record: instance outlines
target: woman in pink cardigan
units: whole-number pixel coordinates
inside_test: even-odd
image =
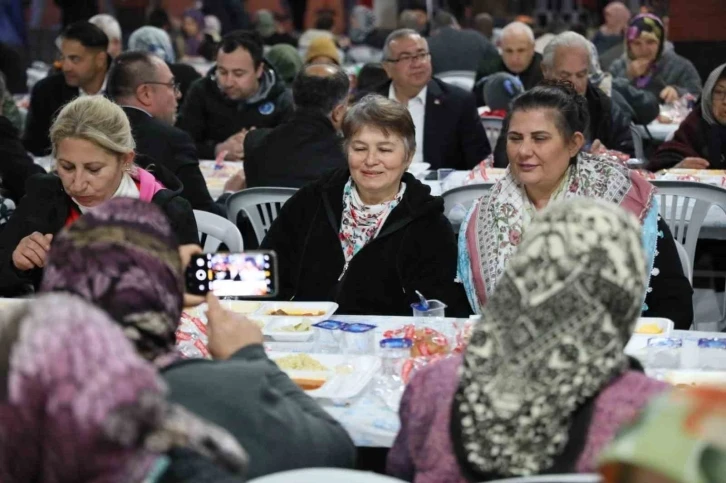
[[[613,438],[619,427],[633,418],[652,396],[667,389],[668,385],[645,377],[640,366],[622,353],[639,315],[646,289],[646,265],[637,220],[620,208],[581,198],[552,205],[541,213],[525,232],[516,255],[509,261],[463,356],[428,366],[417,373],[405,391],[400,408],[401,429],[388,457],[388,474],[417,483],[454,483],[550,473],[593,472],[599,451]]]

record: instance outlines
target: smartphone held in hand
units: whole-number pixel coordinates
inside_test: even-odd
[[[186,291],[191,294],[203,295],[210,291],[219,297],[248,298],[273,297],[277,294],[277,261],[275,253],[271,251],[248,251],[237,253],[217,253],[197,255],[193,256],[186,270]]]

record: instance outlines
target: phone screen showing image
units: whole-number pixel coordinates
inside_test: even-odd
[[[276,281],[277,270],[275,253],[267,251],[251,251],[239,253],[219,253],[199,255],[193,257],[187,269],[186,276],[186,284],[187,292],[194,294],[204,294],[211,290],[217,297],[249,297],[254,298],[275,296],[277,292]]]

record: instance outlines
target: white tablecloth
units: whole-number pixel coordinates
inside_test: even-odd
[[[380,398],[373,394],[370,384],[357,398],[337,405],[330,401],[324,400],[319,400],[322,407],[344,426],[357,446],[362,447],[391,447],[400,427],[398,414],[387,407]],[[414,319],[409,317],[342,316],[332,316],[334,320],[353,322],[365,322],[377,325],[376,338],[380,340],[385,330],[395,329],[407,324],[413,323]],[[266,343],[269,349],[281,351],[312,351],[313,342],[304,344],[284,343]],[[704,337],[725,337],[726,334],[690,331],[674,331],[672,336],[697,338]],[[450,318],[443,321],[442,325],[464,324],[467,320]]]
[[[657,121],[654,121],[647,125],[648,130],[654,141],[661,143],[673,135],[680,125],[676,123],[665,124]],[[642,125],[637,125],[636,127],[645,140],[649,139],[648,134]]]

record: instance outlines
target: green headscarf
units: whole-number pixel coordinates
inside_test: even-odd
[[[303,66],[303,62],[297,50],[289,44],[279,44],[270,48],[269,52],[266,54],[266,58],[270,65],[272,65],[276,71],[289,87]]]

